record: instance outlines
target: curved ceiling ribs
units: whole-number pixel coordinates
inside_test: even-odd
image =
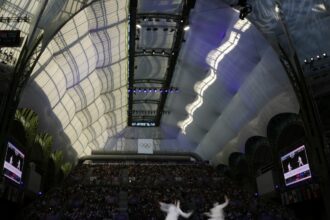
[[[283,41],[283,34],[274,23],[276,16],[267,21],[268,15],[275,10],[262,1],[258,1],[253,4],[253,12],[249,15],[252,25],[246,20],[239,20],[239,14],[229,6],[235,0],[201,0],[197,1],[193,0],[83,0],[60,1],[50,0],[46,9],[51,17],[42,17],[40,29],[45,31],[45,42],[50,41],[39,60],[21,98],[20,106],[32,108],[39,115],[42,129],[52,134],[55,138],[54,143],[55,149],[64,149],[75,157],[89,154],[94,150],[136,150],[138,137],[154,139],[155,151],[192,151],[216,164],[220,163],[227,164],[231,153],[238,152],[243,153],[246,141],[252,136],[266,136],[267,124],[273,116],[284,112],[299,113],[299,104],[283,67],[271,45]],[[312,44],[314,21],[308,22],[308,45],[304,43],[302,35],[307,29],[302,25],[308,17],[298,21],[291,20],[293,17],[287,17],[290,31],[302,63],[305,57],[311,57],[324,51]],[[323,26],[330,17],[322,10],[317,13],[314,9],[315,21],[320,21],[315,27]],[[282,4],[285,14],[293,13],[289,3]],[[292,7],[292,10],[304,9],[302,1],[300,7]],[[190,31],[185,33],[184,26],[190,24]],[[152,128],[136,128],[143,126],[152,126]],[[82,8],[82,1],[89,5]],[[324,29],[322,33],[327,34],[329,29]],[[0,23],[3,28],[8,24]],[[80,13],[68,13],[73,10]]]
[[[130,13],[129,54],[129,64],[128,115],[128,126],[159,126],[162,115],[165,111],[164,106],[168,94],[178,90],[176,88],[172,88],[171,85],[172,78],[183,38],[185,24],[187,26],[190,9],[194,7],[195,0],[183,1],[177,1],[170,3],[164,7],[160,7],[161,2],[157,3],[157,7],[150,8],[150,2],[147,0],[131,0],[129,8]],[[154,112],[153,116],[147,115],[141,115],[141,112]],[[136,91],[144,91],[137,96]]]
[[[108,140],[122,131],[127,123],[127,44],[127,27],[128,23],[127,12],[127,1],[118,0],[97,1],[81,11],[66,23],[55,35],[47,46],[36,66],[22,96],[20,106],[25,106],[34,109],[42,119],[41,128],[54,136],[54,145],[56,149],[65,149],[66,153],[71,152],[69,156],[78,157],[90,154],[92,150],[106,148]]]

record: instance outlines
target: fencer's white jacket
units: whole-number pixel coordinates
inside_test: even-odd
[[[224,220],[224,214],[223,209],[228,205],[229,201],[227,198],[226,201],[223,203],[218,205],[217,203],[213,205],[215,206],[210,210],[210,213],[206,213],[207,216],[210,217],[209,220]]]
[[[177,220],[179,216],[181,216],[185,218],[189,218],[192,213],[193,212],[185,213],[180,209],[180,207],[179,202],[176,206],[173,204],[168,204],[160,202],[160,209],[168,214],[167,215],[165,219],[166,220]]]

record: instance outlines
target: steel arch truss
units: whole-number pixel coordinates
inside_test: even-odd
[[[195,4],[195,0],[181,1],[174,11],[162,11],[161,9],[148,12],[144,7],[144,1],[131,0],[129,10],[130,14],[129,39],[129,63],[128,102],[129,106],[128,111],[128,126],[159,126],[161,118],[163,114],[169,114],[170,112],[164,109],[165,102],[168,95],[174,95],[179,89],[171,85],[171,81],[174,73],[176,63],[183,39],[184,35],[184,28],[188,23],[189,13]]]

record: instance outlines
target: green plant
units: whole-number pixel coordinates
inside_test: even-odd
[[[39,143],[42,148],[44,156],[44,158],[48,159],[49,158],[51,154],[51,150],[53,142],[53,138],[50,134],[46,133],[38,133],[35,138],[35,143]]]
[[[61,167],[61,168],[63,172],[64,176],[66,176],[70,173],[72,168],[72,164],[68,162],[64,163]]]
[[[24,128],[26,133],[27,143],[29,148],[33,145],[37,134],[38,124],[39,124],[37,112],[36,114],[33,110],[25,108],[21,108],[23,109],[17,109],[15,115],[15,119],[21,122]]]
[[[56,170],[59,170],[61,166],[63,159],[63,152],[60,150],[56,150],[55,152],[51,153],[51,157],[53,160],[55,164]]]

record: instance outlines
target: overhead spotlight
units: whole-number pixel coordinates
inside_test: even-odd
[[[323,57],[327,57],[327,54],[325,53],[323,53]]]
[[[188,26],[187,24],[184,28],[184,31],[188,31],[190,28],[189,24]]]
[[[147,93],[147,91],[148,90],[144,89],[144,93]]]
[[[308,60],[306,59],[305,58],[304,63],[308,63]]]
[[[176,53],[174,52],[170,53],[173,55]]]
[[[183,23],[184,21],[182,18],[180,22]]]
[[[146,50],[144,48],[143,50],[143,54],[146,54]]]
[[[165,50],[163,50],[162,53],[162,55],[165,55]]]
[[[143,21],[147,21],[147,19],[144,15],[143,20]]]
[[[278,4],[279,3],[275,3],[275,12],[278,14],[280,12],[280,8]]]
[[[155,54],[155,50],[152,50],[152,54],[154,55]]]
[[[319,61],[320,57],[318,54],[316,57]]]
[[[140,29],[143,27],[139,24],[136,24],[136,26],[139,30]]]
[[[311,61],[315,61],[314,60],[313,56],[312,58],[310,58]]]

